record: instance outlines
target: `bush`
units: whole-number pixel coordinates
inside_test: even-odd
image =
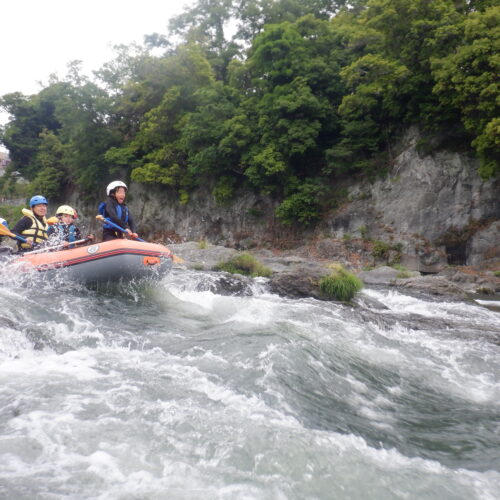
[[[240,274],[253,277],[260,276],[268,277],[273,273],[270,269],[264,266],[253,256],[247,253],[243,253],[225,262],[218,263],[213,270],[228,272],[234,274]]]
[[[327,296],[343,302],[347,302],[351,300],[357,292],[361,290],[363,286],[362,282],[358,277],[344,269],[341,265],[332,266],[332,273],[322,278],[319,284],[320,290]]]
[[[22,211],[23,206],[11,205],[0,205],[0,217],[4,218],[8,223],[10,228],[12,228],[22,216],[21,209]]]
[[[325,190],[324,186],[315,184],[310,182],[307,182],[297,187],[297,191],[286,197],[276,209],[276,216],[281,220],[284,225],[291,225],[297,222],[308,225],[318,220],[321,215],[321,206],[319,201],[324,194]]]

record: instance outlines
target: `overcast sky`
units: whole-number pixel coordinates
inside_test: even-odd
[[[38,92],[41,87],[37,82],[47,83],[49,74],[56,73],[61,77],[66,74],[66,64],[73,60],[82,60],[85,72],[89,74],[92,69],[97,69],[105,62],[113,58],[112,45],[143,41],[143,35],[157,32],[165,34],[169,18],[182,12],[185,5],[192,5],[194,0],[0,0],[0,95],[17,91],[27,94]],[[7,117],[4,113],[0,117],[0,123],[5,123]]]

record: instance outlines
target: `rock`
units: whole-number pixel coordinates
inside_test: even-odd
[[[207,244],[206,248],[202,248],[199,242],[192,241],[178,244],[172,244],[168,245],[169,249],[176,255],[182,258],[184,261],[183,265],[189,269],[204,270],[210,270],[220,262],[229,260],[240,253],[234,249],[215,245]]]
[[[253,293],[252,289],[253,283],[253,279],[240,275],[235,275],[223,272],[225,273],[213,273],[218,275],[209,282],[201,282],[197,287],[197,291],[209,291],[215,294],[226,296],[251,296]]]
[[[495,221],[487,227],[476,232],[470,240],[467,252],[470,256],[469,263],[470,265],[500,269],[500,221]]]
[[[490,274],[479,272],[470,271],[466,272],[465,268],[449,267],[438,274],[454,283],[467,293],[472,294],[478,293],[480,294],[493,295],[500,292],[500,278]]]
[[[368,271],[363,271],[358,273],[358,277],[366,284],[385,285],[389,285],[395,282],[400,271],[390,267],[386,266],[382,266],[375,269]]]
[[[444,277],[432,275],[423,276],[415,278],[403,279],[397,281],[397,286],[403,287],[433,295],[446,295],[458,298],[464,299],[468,298],[468,293],[463,289]]]
[[[329,272],[324,268],[317,267],[315,268],[299,267],[291,271],[279,273],[271,277],[268,286],[271,292],[282,296],[294,298],[300,298],[311,297],[322,300],[330,300],[323,296],[318,286],[320,279]]]

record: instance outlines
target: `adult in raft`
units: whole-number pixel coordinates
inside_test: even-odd
[[[17,240],[18,252],[23,252],[40,247],[48,238],[48,223],[45,216],[47,212],[48,203],[45,197],[37,194],[30,199],[30,210],[23,208],[22,210],[23,216],[15,225],[12,229],[12,232],[26,239],[26,243]]]
[[[113,181],[107,186],[106,191],[108,197],[106,201],[101,203],[99,207],[99,213],[114,223],[123,228],[126,234],[133,238],[138,238],[136,231],[136,226],[133,217],[125,203],[125,199],[128,189],[125,183],[121,181]],[[103,241],[109,241],[115,239],[124,238],[124,233],[109,224],[103,223]]]

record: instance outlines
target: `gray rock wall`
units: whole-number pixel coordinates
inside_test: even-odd
[[[482,266],[494,266],[500,264],[500,181],[483,181],[477,174],[477,161],[462,154],[443,151],[423,156],[417,152],[418,132],[411,130],[403,142],[389,175],[372,183],[365,182],[348,184],[349,200],[320,223],[315,230],[285,228],[273,217],[277,202],[251,193],[240,193],[232,204],[223,207],[216,203],[208,186],[198,190],[185,205],[180,204],[176,195],[168,190],[153,186],[131,185],[129,205],[139,223],[142,236],[162,239],[167,242],[205,239],[214,244],[247,248],[263,244],[302,243],[306,240],[358,239],[358,248],[362,247],[359,240],[377,240],[400,246],[402,262],[410,269],[428,272],[438,272],[448,263]],[[87,207],[82,211],[87,223],[94,226],[95,207]],[[78,199],[71,200],[78,206]]]

